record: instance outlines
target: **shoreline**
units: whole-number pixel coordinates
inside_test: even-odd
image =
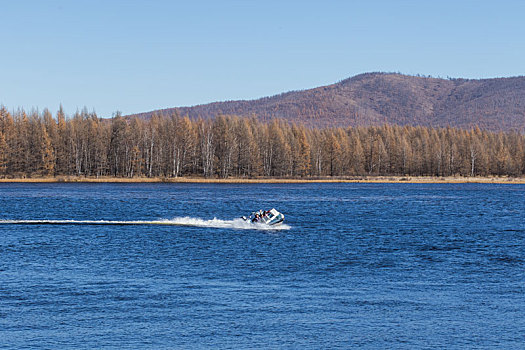
[[[144,177],[134,178],[100,177],[82,177],[61,176],[57,177],[12,178],[0,178],[0,183],[200,183],[223,184],[290,184],[313,183],[387,183],[440,184],[455,183],[459,184],[466,183],[482,183],[505,184],[525,184],[525,177],[442,177],[420,176],[371,176],[355,177],[333,178],[230,178],[223,179],[215,178],[179,177],[177,178],[142,178]]]

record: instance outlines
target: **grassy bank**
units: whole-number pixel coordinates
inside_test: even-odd
[[[432,177],[428,176],[414,177],[390,176],[367,176],[365,177],[325,178],[231,178],[224,179],[212,178],[194,178],[190,177],[168,178],[153,178],[139,177],[131,178],[109,177],[43,177],[21,178],[0,178],[0,183],[216,183],[233,184],[237,183],[241,184],[260,183],[487,183],[510,184],[525,184],[525,177]]]

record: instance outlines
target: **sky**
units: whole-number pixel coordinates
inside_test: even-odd
[[[11,110],[22,108],[28,110],[49,108],[54,114],[61,104],[69,116],[84,107],[102,117],[110,117],[119,111],[124,115],[158,109],[228,100],[251,99],[330,84],[366,72],[386,72],[475,79],[525,75],[525,1],[444,0],[434,1],[342,1],[244,0],[188,1],[34,0],[0,0],[0,104]]]

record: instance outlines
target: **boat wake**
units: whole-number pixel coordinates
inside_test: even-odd
[[[260,224],[247,222],[242,219],[224,220],[215,218],[211,220],[206,220],[198,218],[186,217],[176,217],[172,219],[164,219],[148,221],[122,221],[100,220],[0,220],[0,225],[17,225],[103,225],[161,225],[184,226],[219,228],[254,230],[287,230],[291,227],[285,224],[277,226],[269,226],[264,224]]]
[[[185,217],[177,217],[170,220],[162,221],[168,224],[190,226],[202,227],[221,228],[242,229],[261,230],[289,230],[291,227],[285,224],[276,226],[270,226],[265,224],[253,223],[248,222],[240,218],[231,220],[223,220],[215,218],[211,220],[204,220],[199,218]]]

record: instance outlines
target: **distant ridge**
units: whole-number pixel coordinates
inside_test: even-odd
[[[439,127],[449,126],[466,129],[477,126],[483,129],[494,131],[525,131],[525,76],[474,80],[470,79],[445,79],[405,75],[394,73],[366,73],[346,79],[334,84],[301,91],[293,91],[269,97],[252,100],[218,102],[188,107],[171,108],[133,115],[149,119],[154,113],[161,115],[176,113],[194,118],[213,118],[219,114],[246,116],[254,116],[263,121],[279,118],[311,127],[335,127],[366,126],[387,124]]]

